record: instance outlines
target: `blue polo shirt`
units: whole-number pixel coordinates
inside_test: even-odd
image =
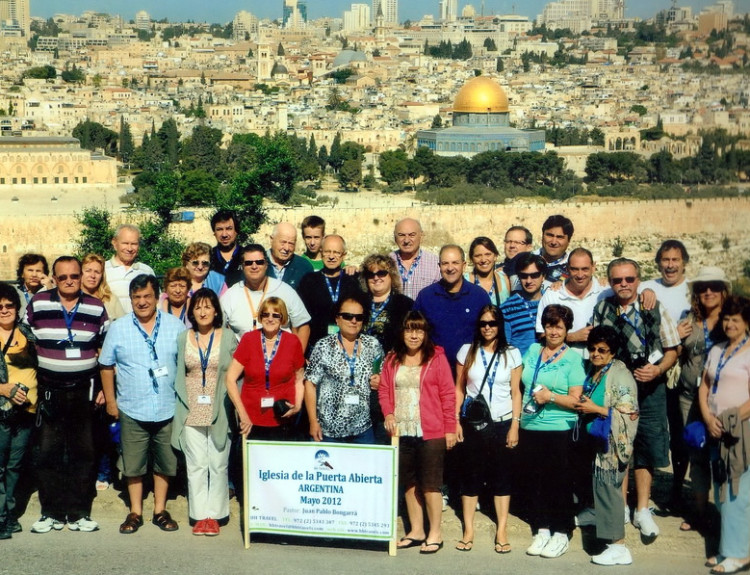
[[[523,355],[537,339],[535,330],[536,320],[540,300],[527,300],[518,293],[515,293],[500,305],[504,320],[504,327],[506,339],[509,344],[519,349]]]
[[[423,313],[432,327],[432,338],[435,343],[443,347],[452,369],[455,369],[456,356],[461,346],[472,341],[481,308],[491,303],[487,291],[463,279],[461,287],[458,292],[450,293],[444,288],[442,281],[427,286],[420,291],[414,305],[413,310]]]

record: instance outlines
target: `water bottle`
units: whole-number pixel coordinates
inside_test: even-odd
[[[531,397],[523,407],[523,412],[529,414],[534,414],[539,410],[540,406],[536,401],[533,394],[542,390],[544,386],[538,385],[533,388]]]

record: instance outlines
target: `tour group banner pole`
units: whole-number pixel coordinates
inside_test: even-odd
[[[244,531],[245,547],[249,548],[250,532],[271,533],[315,537],[357,539],[388,542],[389,555],[396,555],[398,487],[398,439],[394,438],[392,445],[368,445],[310,442],[243,441],[244,517]]]

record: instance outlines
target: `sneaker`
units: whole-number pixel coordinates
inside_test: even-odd
[[[448,495],[444,494],[442,496],[442,511],[446,511],[448,509],[449,505],[449,499]]]
[[[202,519],[197,521],[193,527],[192,531],[193,535],[197,535],[198,536],[202,535],[206,535],[207,519]]]
[[[606,550],[602,552],[602,553],[591,558],[591,562],[595,564],[607,566],[620,565],[630,565],[632,562],[632,557],[630,552],[626,546],[622,544],[608,544]]]
[[[559,557],[567,551],[569,547],[569,541],[568,536],[564,533],[559,533],[555,532],[551,537],[543,549],[540,555],[545,558],[554,558]]]
[[[220,527],[218,521],[210,518],[205,520],[205,536],[216,536],[220,534]]]
[[[99,529],[98,523],[90,519],[90,517],[82,517],[77,520],[72,522],[68,522],[68,529],[72,531],[91,532],[95,531]]]
[[[532,556],[539,556],[542,552],[551,538],[548,532],[544,533],[538,532],[533,538],[530,546],[526,549],[526,554]]]
[[[652,516],[651,510],[647,508],[635,511],[633,518],[633,525],[640,530],[641,534],[645,537],[657,537],[659,534],[659,529]]]
[[[110,485],[109,481],[103,480],[97,480],[95,484],[95,487],[97,491],[103,491],[108,489]]]
[[[579,514],[575,516],[575,525],[579,527],[593,526],[596,522],[595,513],[594,509],[590,508],[585,508],[587,509],[582,510]]]
[[[625,505],[624,510],[624,524],[626,525],[630,523],[630,510],[629,506]]]
[[[63,529],[64,523],[47,516],[43,516],[33,524],[31,528],[31,533],[45,533],[49,532],[53,529],[59,531]]]

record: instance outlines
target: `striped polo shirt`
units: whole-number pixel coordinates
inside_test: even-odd
[[[509,344],[517,347],[523,355],[533,343],[536,343],[536,337],[535,328],[537,313],[540,300],[527,300],[518,293],[515,293],[501,304],[500,308],[503,314],[506,339]]]
[[[30,301],[26,313],[26,322],[31,328],[37,339],[38,371],[40,378],[51,386],[60,387],[72,386],[90,378],[97,372],[97,354],[102,345],[109,323],[108,315],[103,303],[97,298],[83,293],[79,295],[78,306],[73,317],[69,333],[58,291],[54,289],[37,293]]]

